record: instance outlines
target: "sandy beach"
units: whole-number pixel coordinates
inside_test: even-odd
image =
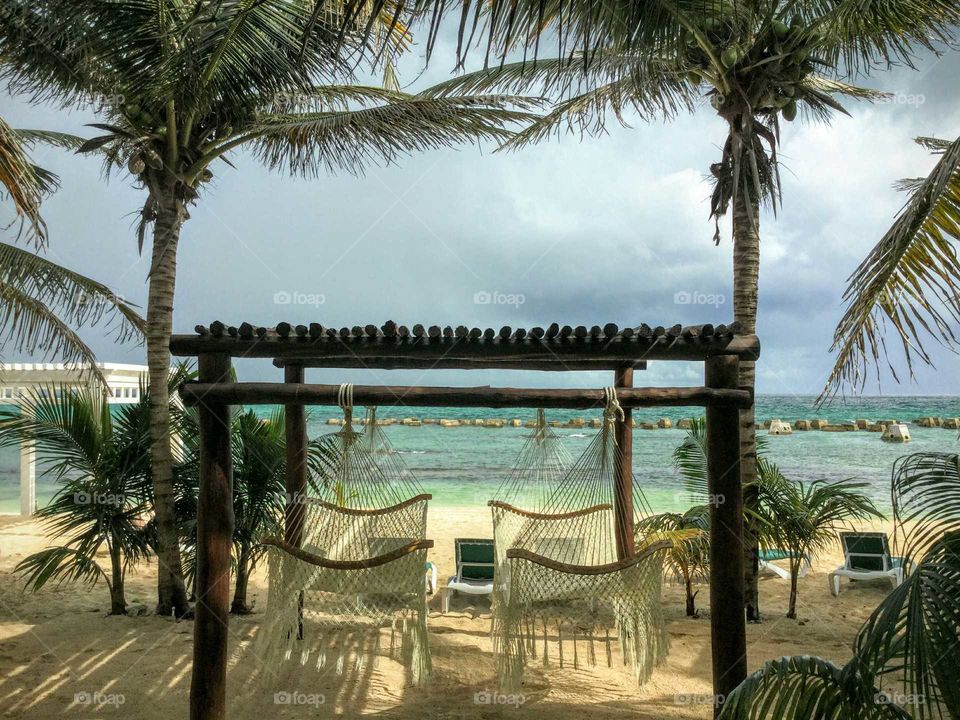
[[[663,592],[672,649],[667,660],[639,691],[625,672],[604,666],[582,670],[533,668],[529,673],[521,697],[490,699],[496,689],[487,599],[454,597],[449,614],[442,615],[440,593],[431,598],[430,635],[434,674],[427,688],[410,687],[401,666],[386,660],[360,674],[336,677],[309,675],[290,680],[289,692],[302,693],[298,705],[275,705],[272,696],[251,702],[247,682],[256,662],[247,647],[259,624],[259,614],[231,620],[231,697],[239,698],[232,709],[233,717],[295,717],[375,715],[392,718],[486,718],[494,716],[581,718],[587,710],[593,717],[710,718],[710,658],[707,585],[703,585],[697,600],[705,615],[696,619],[684,617],[682,588],[669,583]],[[46,545],[39,523],[6,516],[0,520],[0,701],[4,718],[92,717],[185,718],[192,660],[192,623],[145,615],[109,618],[107,588],[66,585],[28,593],[12,571],[17,561]],[[813,571],[800,581],[799,620],[784,618],[789,583],[769,575],[761,581],[761,599],[766,622],[747,626],[750,670],[780,655],[812,653],[840,663],[848,659],[855,632],[889,589],[888,583],[845,583],[838,599],[830,596],[825,575],[841,561],[839,542],[833,552],[814,561]],[[437,542],[431,558],[439,566],[441,585],[453,570],[453,537],[490,537],[491,518],[478,508],[431,509],[428,534]],[[152,609],[155,583],[154,565],[144,565],[128,577],[127,598],[135,613],[139,606]],[[263,571],[252,582],[251,600],[265,602],[266,591]],[[890,531],[889,524],[870,527]]]

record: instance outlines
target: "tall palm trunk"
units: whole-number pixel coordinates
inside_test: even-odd
[[[168,380],[170,365],[169,341],[171,335],[176,273],[176,255],[180,231],[187,214],[184,201],[177,197],[175,180],[164,177],[150,183],[150,190],[156,202],[156,213],[147,306],[147,350],[149,374],[151,459],[158,548],[158,615],[186,615],[190,610],[183,578],[178,530],[175,513],[175,498],[172,475],[173,458],[171,446]]]
[[[733,200],[733,303],[734,319],[742,324],[743,333],[756,333],[756,322],[760,255],[759,218],[759,202],[752,198],[748,199],[742,189]],[[755,507],[757,502],[757,467],[755,417],[755,406],[740,410],[740,442],[741,482],[744,489],[743,503],[746,510]],[[744,564],[745,604],[747,619],[752,622],[760,622],[758,591],[759,570],[757,529],[752,513],[746,512],[744,520]],[[739,384],[744,387],[755,388],[755,362],[741,362]]]

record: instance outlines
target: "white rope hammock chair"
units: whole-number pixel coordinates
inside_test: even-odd
[[[541,412],[535,430],[526,443],[510,479],[500,486],[506,497],[531,499],[535,504],[530,510],[499,500],[491,501],[497,557],[493,603],[493,636],[499,678],[503,688],[518,690],[529,662],[577,669],[601,663],[613,666],[613,642],[619,642],[621,658],[639,683],[644,682],[666,653],[668,643],[660,605],[663,558],[670,543],[645,543],[633,558],[618,560],[615,539],[613,500],[616,466],[615,419],[623,417],[613,388],[607,388],[607,405],[600,431],[576,462],[567,465],[558,438],[547,429]],[[635,483],[634,504],[637,512],[643,513],[648,506]],[[543,484],[532,492],[521,486],[524,481]]]
[[[401,662],[409,669],[411,682],[419,686],[427,679],[431,666],[427,633],[427,612],[424,573],[428,549],[434,543],[425,539],[428,496],[391,447],[376,422],[375,409],[369,409],[365,433],[357,433],[352,426],[352,385],[341,386],[340,406],[344,408],[345,424],[340,431],[327,436],[319,478],[312,478],[313,496],[302,499],[302,541],[298,547],[278,538],[265,538],[269,564],[269,589],[266,616],[257,635],[255,649],[258,657],[270,671],[292,663],[343,675],[348,669],[359,671],[382,655]]]

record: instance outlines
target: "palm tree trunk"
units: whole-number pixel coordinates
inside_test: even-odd
[[[791,560],[789,564],[791,573],[790,584],[790,591],[787,618],[796,619],[796,606],[798,591],[798,578],[800,567],[799,563],[796,564]]]
[[[695,598],[695,594],[693,591],[691,578],[688,575],[685,579],[686,605],[686,615],[689,617],[696,617]]]
[[[759,217],[759,202],[749,198],[741,191],[733,201],[733,267],[734,319],[742,324],[744,334],[756,333],[757,298],[760,256]],[[741,480],[744,491],[743,501],[745,510],[755,507],[757,502],[757,490],[756,486],[757,468],[755,420],[755,406],[740,411],[740,444]],[[752,622],[760,622],[758,591],[759,566],[758,561],[759,547],[756,525],[751,513],[747,512],[744,519],[744,564],[745,604],[747,619]],[[755,362],[740,362],[740,386],[755,387]]]
[[[230,611],[233,614],[249,614],[251,611],[246,602],[250,569],[250,549],[248,543],[242,543],[241,548],[237,562],[237,571],[235,592]]]
[[[111,580],[109,589],[110,593],[111,604],[110,615],[126,615],[126,609],[123,568],[120,546],[115,535],[109,544],[109,552],[111,564]]]
[[[147,349],[150,391],[150,417],[151,459],[158,548],[158,615],[186,615],[190,610],[183,579],[172,476],[173,461],[170,440],[170,422],[168,384],[170,361],[169,343],[171,334],[176,272],[176,255],[181,227],[187,216],[185,204],[177,195],[173,180],[159,179],[150,186],[157,203],[147,307]]]

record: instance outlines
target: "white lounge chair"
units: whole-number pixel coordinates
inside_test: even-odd
[[[465,539],[459,538],[454,540],[457,571],[455,576],[450,577],[444,589],[441,612],[448,613],[451,594],[455,592],[476,595],[491,595],[493,591],[494,579],[495,556],[493,539]]]
[[[840,534],[845,557],[844,564],[829,574],[828,581],[832,595],[837,596],[840,591],[840,578],[844,577],[855,580],[889,579],[895,589],[903,582],[903,558],[891,557],[887,535],[881,532],[866,532],[860,533],[846,532]]]
[[[791,560],[794,556],[791,552],[781,549],[773,548],[766,550],[761,550],[759,554],[759,567],[761,571],[766,571],[776,575],[782,579],[789,580],[791,575],[790,570],[782,567],[775,564],[775,561],[786,560]],[[805,577],[811,569],[811,560],[809,556],[804,556],[799,569],[798,577],[801,578]]]

